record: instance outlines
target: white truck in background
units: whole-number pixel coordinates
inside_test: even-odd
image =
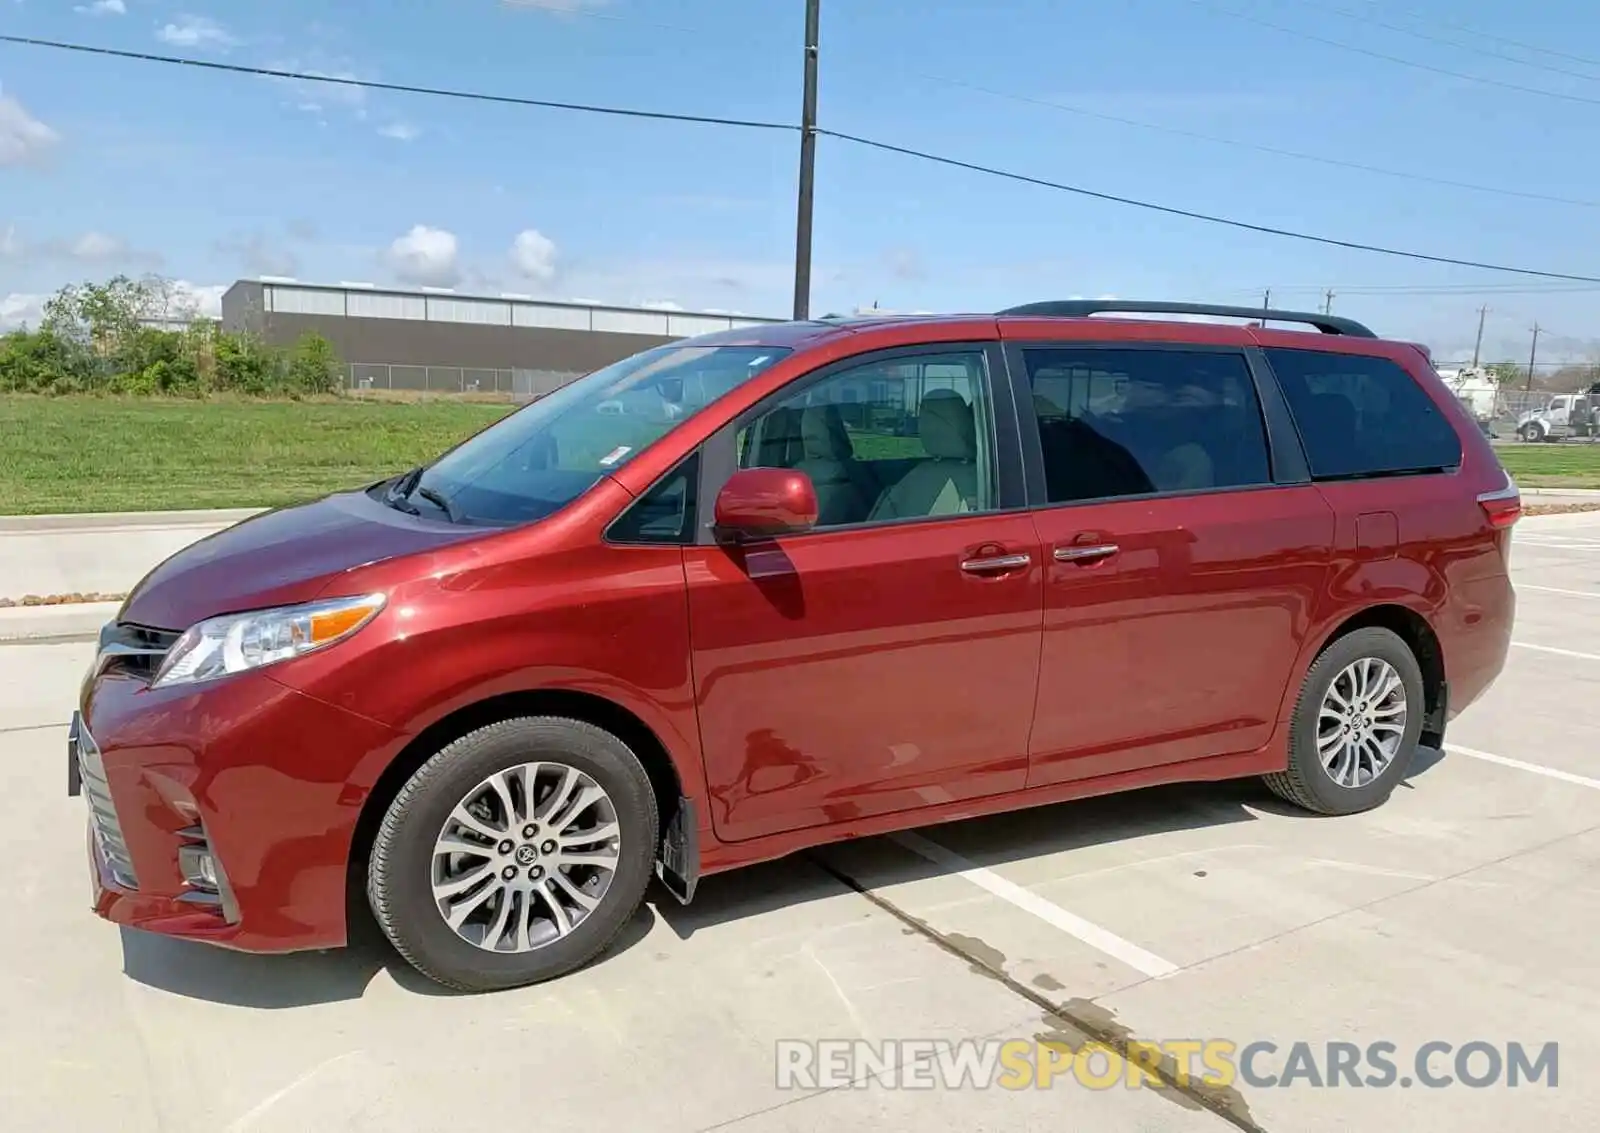
[[[1472,414],[1485,434],[1492,435],[1492,423],[1501,411],[1502,401],[1499,385],[1488,370],[1481,368],[1465,367],[1457,369],[1441,369],[1437,372],[1454,394]]]
[[[1586,392],[1553,395],[1544,405],[1527,411],[1518,418],[1516,428],[1518,437],[1526,442],[1554,441],[1574,437],[1592,437],[1597,433],[1596,402],[1600,400],[1600,382]]]

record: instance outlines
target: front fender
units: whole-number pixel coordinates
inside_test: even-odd
[[[598,546],[541,560],[536,568],[488,570],[406,582],[394,588],[382,614],[347,642],[284,666],[280,678],[294,689],[394,728],[399,739],[346,765],[346,780],[352,789],[370,790],[392,759],[423,731],[466,707],[498,695],[558,689],[600,697],[635,716],[654,732],[673,762],[686,793],[700,795],[704,784],[692,681],[684,566],[680,548]]]

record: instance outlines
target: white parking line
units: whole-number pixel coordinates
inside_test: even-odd
[[[1152,978],[1164,978],[1179,971],[1178,966],[1149,952],[1103,928],[1076,915],[983,867],[914,833],[904,832],[890,835],[890,839],[919,856],[950,871],[1014,906],[1037,917],[1080,941]]]
[[[1517,545],[1566,549],[1595,549],[1600,548],[1600,540],[1577,539],[1553,537],[1545,537],[1533,538],[1522,537],[1515,540]]]
[[[1600,654],[1588,653],[1517,641],[1512,641],[1511,645],[1519,648],[1579,659],[1595,661],[1600,661]]]
[[[1526,584],[1515,584],[1516,591],[1532,591],[1570,596],[1594,598],[1600,598],[1600,592],[1568,589]]]
[[[1600,779],[1583,776],[1536,764],[1488,753],[1447,742],[1444,747],[1447,752],[1530,772],[1561,781],[1593,789],[1600,790]]]

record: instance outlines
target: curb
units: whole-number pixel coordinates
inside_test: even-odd
[[[99,602],[40,606],[0,608],[0,645],[39,644],[96,640],[102,626],[114,618],[121,606],[121,602]]]
[[[0,516],[0,535],[50,535],[141,530],[216,529],[227,527],[271,509],[256,508],[185,511],[60,514],[21,516]]]

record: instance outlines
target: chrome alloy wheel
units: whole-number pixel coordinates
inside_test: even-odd
[[[1381,775],[1398,754],[1406,730],[1408,707],[1404,683],[1394,667],[1382,659],[1367,656],[1348,665],[1332,680],[1318,713],[1317,744],[1319,757],[1332,782],[1349,790],[1365,786]]]
[[[440,914],[458,937],[491,953],[526,953],[569,935],[602,902],[615,875],[622,845],[618,814],[610,797],[590,776],[558,761],[516,765],[491,775],[471,790],[452,810],[432,849],[432,893]]]

